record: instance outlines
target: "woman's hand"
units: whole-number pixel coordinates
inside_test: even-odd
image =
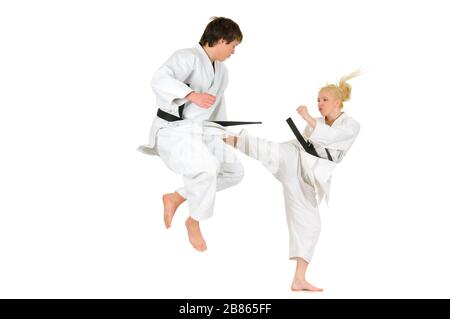
[[[297,111],[302,117],[305,121],[309,121],[307,120],[311,118],[311,117],[308,111],[306,106],[304,106],[302,105],[297,108]]]
[[[313,128],[315,128],[316,124],[316,121],[309,113],[306,106],[302,105],[297,108],[297,111],[302,118]]]

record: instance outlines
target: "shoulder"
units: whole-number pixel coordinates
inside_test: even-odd
[[[191,48],[185,48],[177,50],[170,56],[169,60],[186,61],[195,61],[198,57],[198,55],[195,49]]]
[[[360,123],[352,117],[348,115],[344,118],[343,125],[347,127],[348,127],[357,132],[359,132],[360,128]]]

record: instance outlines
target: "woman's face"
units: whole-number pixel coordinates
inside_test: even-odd
[[[324,89],[319,92],[318,99],[318,108],[323,117],[325,117],[332,113],[339,111],[339,107],[341,102],[340,100],[335,98],[335,97],[330,90]]]

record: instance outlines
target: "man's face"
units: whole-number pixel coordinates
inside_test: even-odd
[[[216,55],[217,53],[216,59],[223,62],[224,61],[230,57],[234,53],[236,46],[240,43],[236,40],[231,41],[233,42],[228,43],[224,40],[222,39],[215,45],[216,49]]]

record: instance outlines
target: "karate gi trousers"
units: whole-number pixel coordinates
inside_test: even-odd
[[[211,217],[213,213],[216,192],[238,184],[244,176],[244,170],[233,149],[222,141],[223,131],[215,127],[209,127],[201,122],[186,121],[186,123],[176,125],[165,128],[161,128],[158,132],[156,140],[156,151],[167,167],[174,172],[183,176],[184,187],[179,188],[177,192],[182,196],[187,199],[190,215],[194,219],[200,221]]]

